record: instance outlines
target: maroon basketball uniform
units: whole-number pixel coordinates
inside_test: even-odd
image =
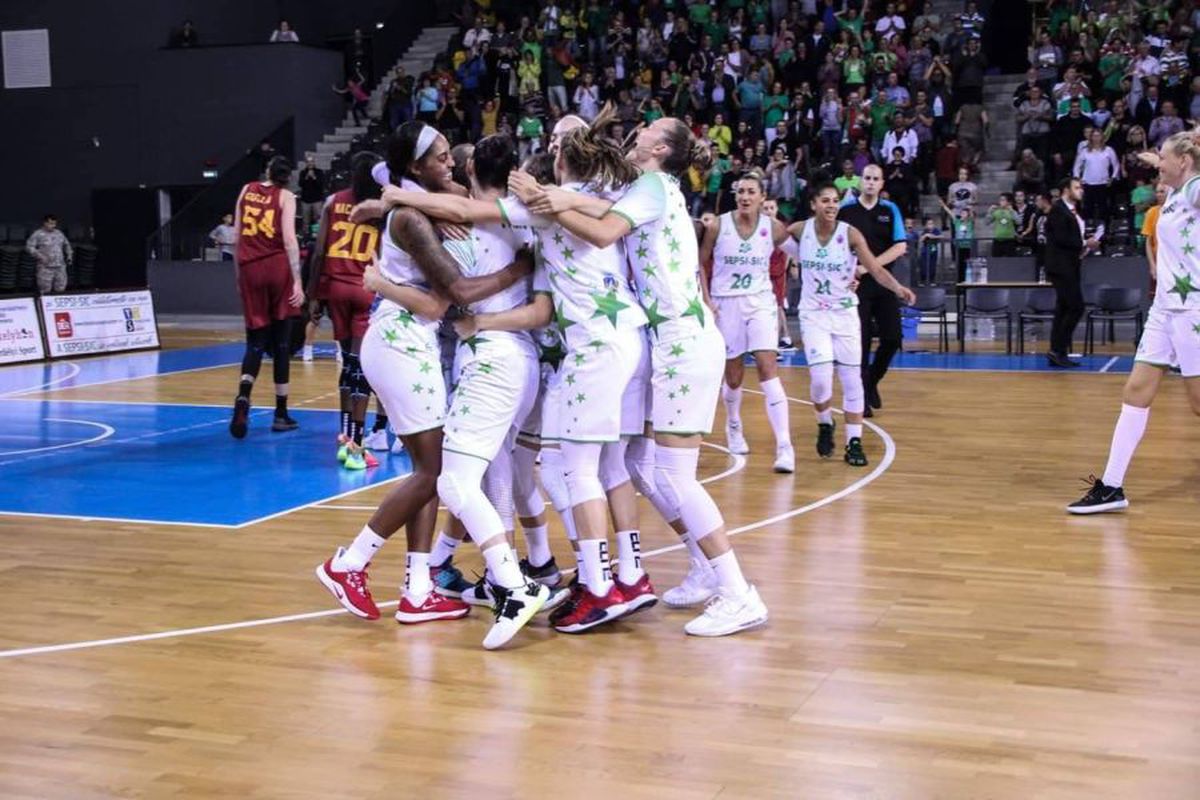
[[[246,327],[252,329],[267,327],[273,321],[286,319],[296,314],[297,310],[289,302],[293,284],[293,278],[283,242],[282,227],[295,221],[283,219],[281,188],[269,183],[255,182],[245,187],[236,212],[241,228],[237,246],[238,288],[242,301]]]
[[[320,280],[321,291],[327,301],[335,339],[362,338],[367,330],[370,309],[375,295],[362,288],[364,268],[377,252],[379,243],[379,230],[373,225],[350,222],[350,212],[354,205],[353,191],[348,189],[332,195],[328,201],[328,224],[323,271]]]

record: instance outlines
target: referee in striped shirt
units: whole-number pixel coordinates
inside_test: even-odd
[[[873,416],[873,410],[882,408],[878,385],[885,375],[894,356],[901,346],[902,336],[899,301],[895,294],[884,288],[870,275],[861,275],[858,293],[863,352],[861,364],[867,403],[864,416]],[[856,227],[864,237],[872,253],[882,266],[892,272],[896,261],[907,253],[907,241],[902,212],[893,202],[879,197],[884,184],[883,171],[878,165],[871,164],[865,167],[861,176],[861,188],[858,197],[848,195],[839,212],[838,219]],[[879,345],[872,362],[871,356],[872,333],[879,337]]]

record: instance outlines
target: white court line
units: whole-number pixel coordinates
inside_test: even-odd
[[[704,442],[704,446],[712,448],[725,453],[733,462],[732,466],[723,472],[699,481],[702,485],[718,481],[737,473],[746,467],[747,460],[743,456],[731,453],[728,449],[712,443]],[[378,505],[321,505],[315,507],[321,509],[356,511],[373,511],[377,509]],[[545,502],[544,507],[551,507],[551,502]],[[445,506],[439,506],[439,511],[446,511]]]
[[[94,421],[59,418],[43,418],[43,421],[72,423],[96,427],[101,429],[101,433],[88,439],[56,445],[10,451],[0,452],[0,458],[15,455],[35,453],[41,453],[68,448],[84,446],[108,438],[116,432],[113,427]]]
[[[80,650],[220,632],[336,616],[350,613],[344,609],[337,608],[318,611],[260,619],[112,638],[0,651],[0,659]],[[895,442],[887,432],[872,422],[864,420],[864,425],[879,435],[885,446],[885,456],[870,473],[842,490],[801,507],[729,531],[729,536],[745,533],[804,514],[830,504],[860,490],[880,477],[894,462],[896,449]],[[684,544],[680,543],[643,553],[643,558],[649,558],[683,548]],[[376,604],[382,609],[397,606],[399,601],[388,601]],[[789,398],[794,403],[812,405],[806,401]],[[757,394],[762,392],[745,390]]]
[[[1119,360],[1120,356],[1113,356],[1104,364],[1098,372],[1105,373],[1109,371]]]
[[[74,368],[74,372],[54,380],[42,383],[35,387],[23,389],[13,390],[0,395],[0,397],[8,397],[26,393],[37,392],[61,382],[77,376],[81,371],[81,367],[77,364],[73,362],[67,362],[65,366]]]

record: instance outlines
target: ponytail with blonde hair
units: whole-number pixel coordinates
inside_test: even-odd
[[[1171,135],[1164,142],[1163,147],[1171,150],[1176,157],[1190,156],[1193,164],[1193,170],[1200,171],[1200,128],[1194,128],[1190,130],[1181,131]]]
[[[622,188],[634,182],[639,176],[639,170],[628,161],[621,147],[606,136],[605,131],[618,120],[615,108],[612,103],[606,103],[600,114],[588,126],[575,128],[562,135],[559,152],[572,177],[584,183],[607,188]]]

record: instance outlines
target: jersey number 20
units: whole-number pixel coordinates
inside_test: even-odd
[[[750,289],[753,284],[753,274],[732,273],[733,281],[731,286],[731,290],[741,290]]]
[[[376,251],[378,240],[378,230],[368,225],[357,225],[350,222],[342,221],[334,223],[331,227],[333,232],[337,237],[329,247],[328,256],[332,258],[338,258],[360,262],[369,262]]]

